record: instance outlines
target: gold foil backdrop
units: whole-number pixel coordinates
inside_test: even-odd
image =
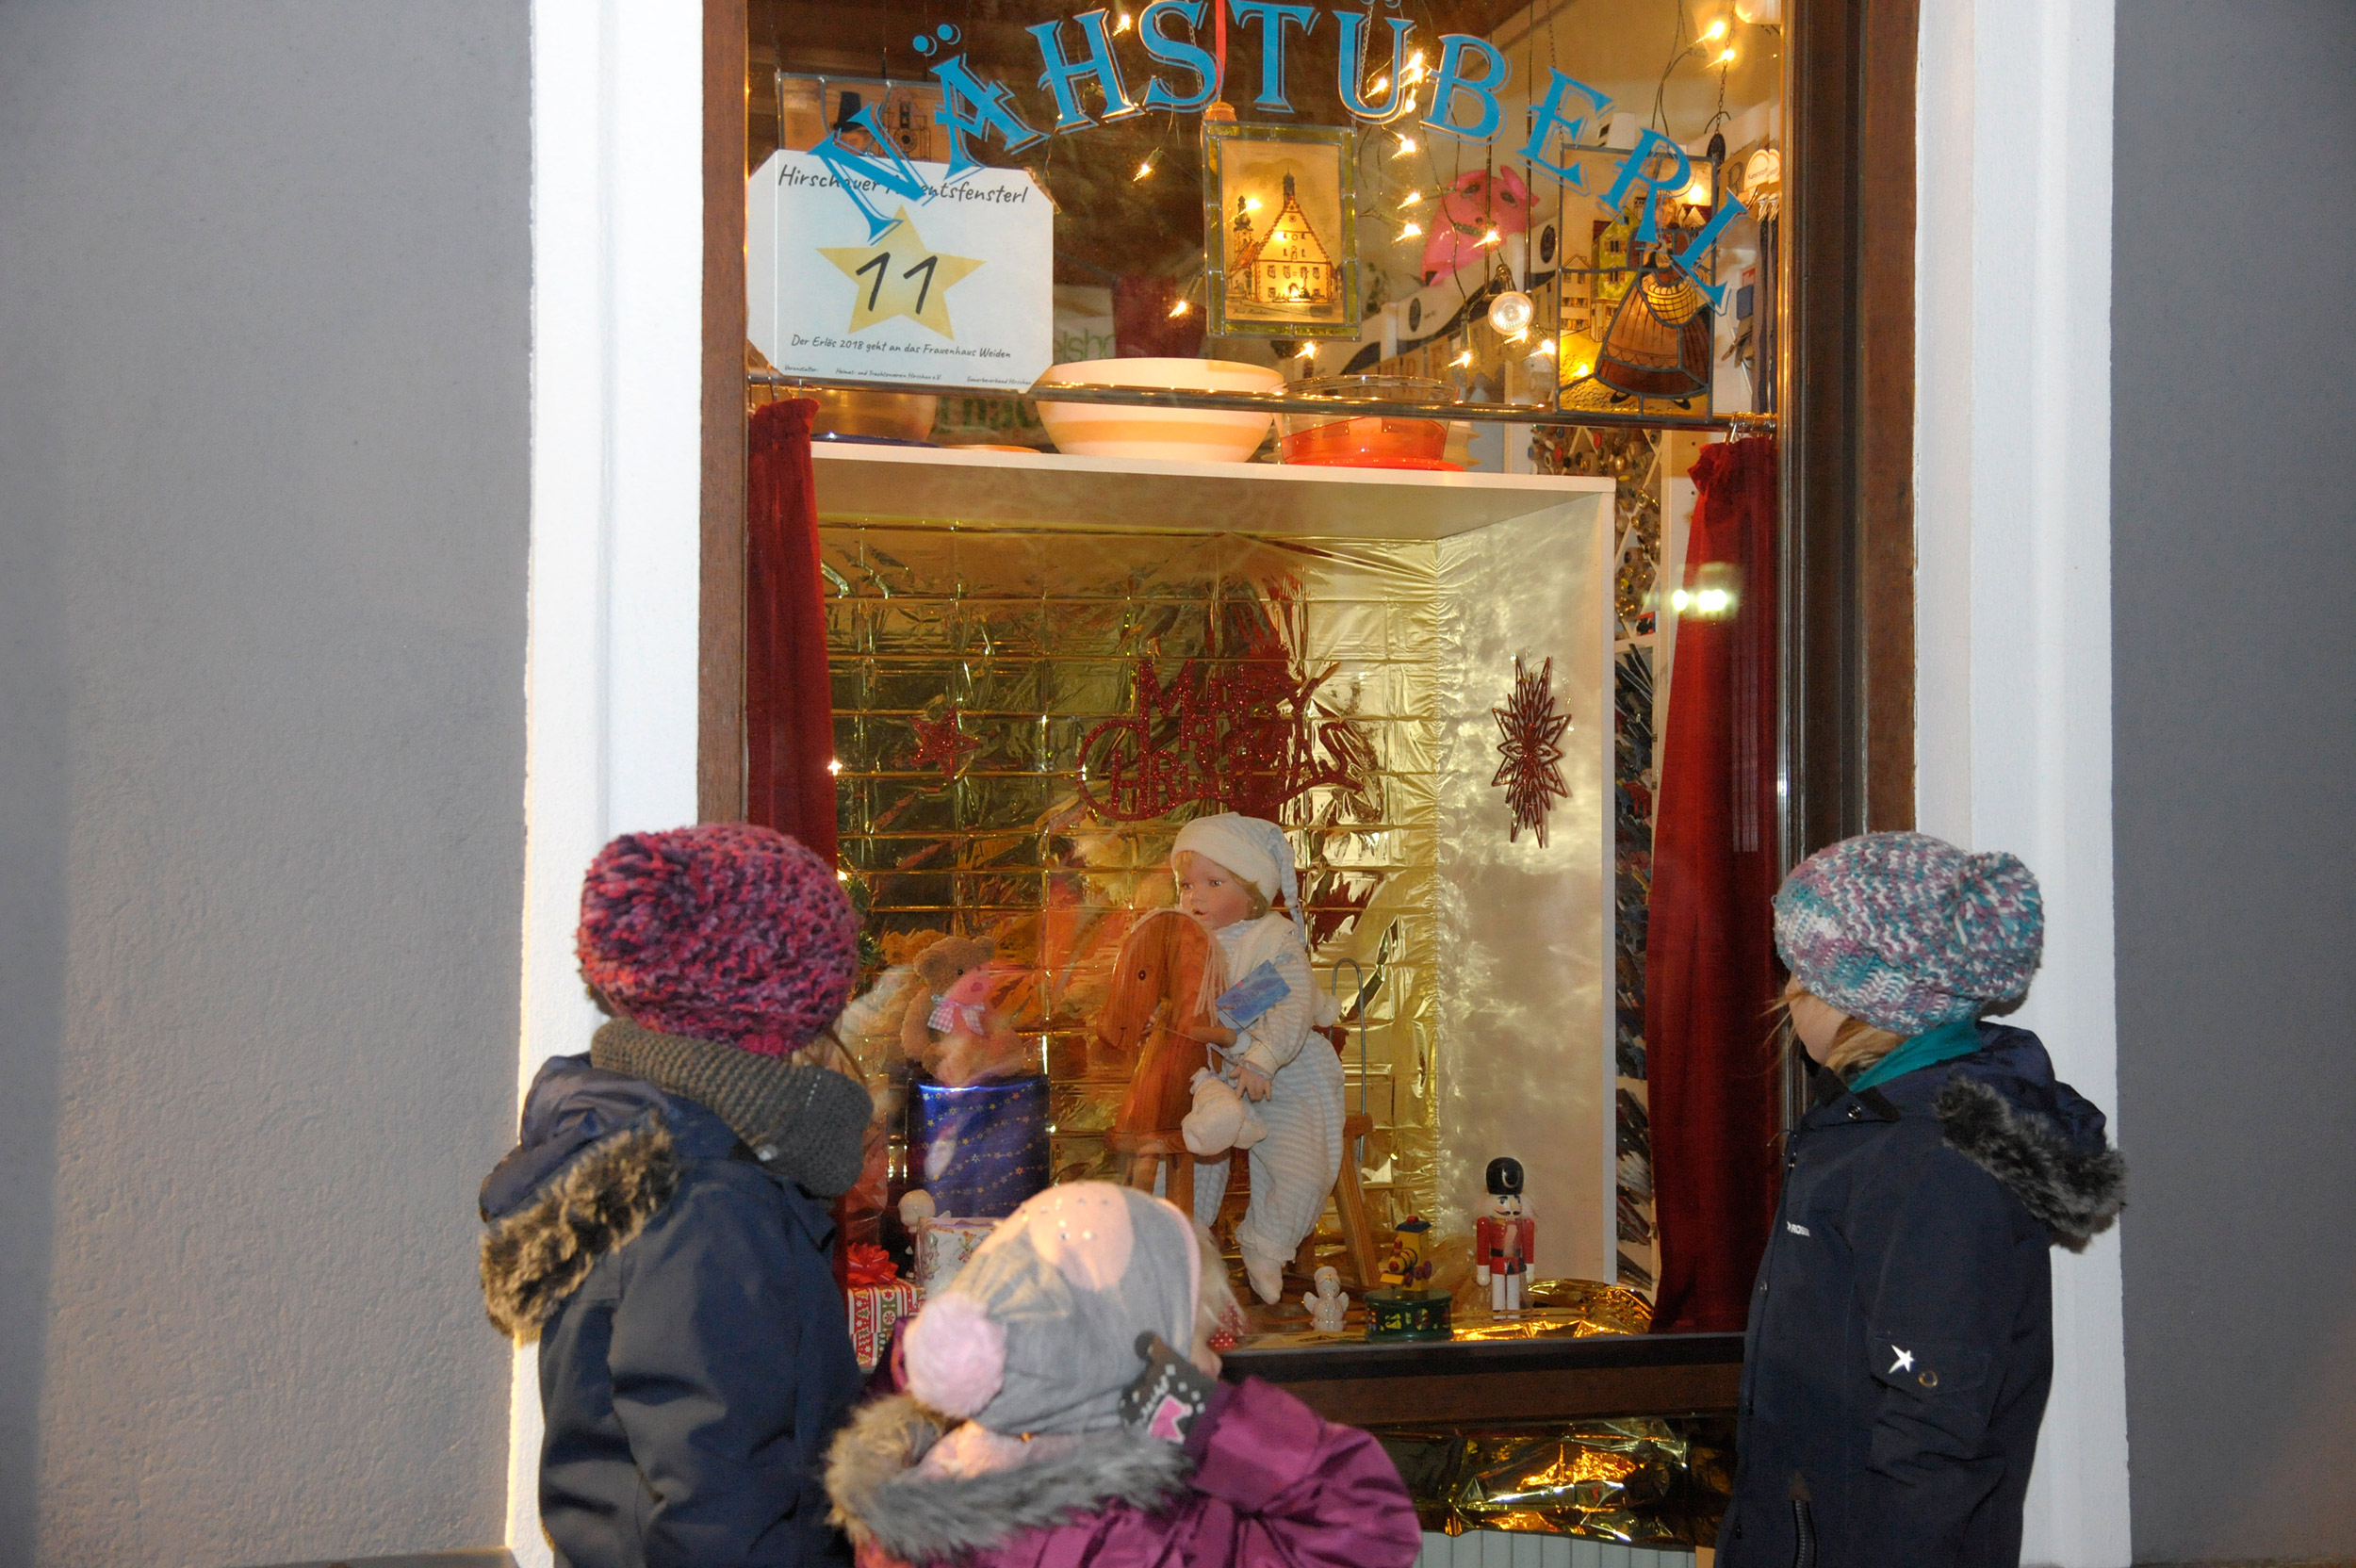
[[[1055,1179],[1114,1175],[1103,1142],[1127,1077],[1089,1043],[1118,946],[1137,912],[1171,904],[1168,844],[1184,818],[1225,806],[1193,803],[1154,821],[1109,822],[1082,798],[1082,744],[1100,723],[1130,717],[1141,670],[1165,682],[1215,682],[1251,667],[1307,698],[1307,772],[1320,778],[1275,810],[1294,840],[1319,983],[1354,957],[1368,979],[1364,1072],[1354,1019],[1343,1042],[1350,1111],[1364,1102],[1377,1128],[1361,1162],[1375,1223],[1433,1208],[1433,1115],[1436,546],[1414,543],[835,521],[823,525],[843,873],[884,952],[898,956],[913,932],[994,937],[1006,978],[1000,997],[1053,1082]],[[1349,1018],[1359,977],[1344,966],[1341,1011]]]

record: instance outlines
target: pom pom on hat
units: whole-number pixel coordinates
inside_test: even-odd
[[[1895,832],[1862,835],[1826,847],[1794,869],[1775,899],[1775,945],[1795,978],[1817,998],[1872,1025],[1908,1037],[1952,1022],[1978,1017],[1988,1006],[2024,995],[2042,957],[2042,897],[2036,878],[2016,857],[2001,852],[1970,854],[1927,834]]]
[[[964,1418],[977,1415],[1000,1391],[1005,1380],[1006,1347],[1005,1328],[972,1296],[949,1292],[935,1298],[914,1318],[905,1337],[905,1367],[909,1392],[922,1403],[944,1414]]]
[[[773,829],[743,824],[713,824],[663,832],[621,835],[598,852],[584,879],[576,947],[583,978],[612,1004],[644,1027],[770,1054],[787,1054],[813,1038],[841,1014],[856,973],[858,923],[831,868],[798,841]]]

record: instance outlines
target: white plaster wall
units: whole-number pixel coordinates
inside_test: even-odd
[[[325,0],[192,7],[162,0],[0,6],[0,1565],[214,1565],[496,1545],[502,1527],[503,1349],[484,1320],[473,1258],[474,1185],[510,1138],[520,888],[529,295],[528,25],[520,0]]]
[[[701,8],[652,0],[533,0],[532,437],[523,1026],[515,1055],[517,1099],[548,1055],[583,1051],[598,1020],[579,981],[572,945],[581,873],[598,847],[616,832],[679,826],[695,820],[699,546],[702,54]],[[526,1568],[551,1560],[535,1507],[541,1424],[534,1346],[515,1351],[511,1383],[507,1543]]]
[[[2110,0],[1923,0],[1921,60],[1918,262],[1918,825],[1969,848],[2007,848],[2025,858],[2043,884],[2048,923],[2045,967],[2014,1021],[2040,1033],[2062,1076],[2109,1110],[2118,1106],[2113,944],[2109,536],[2113,5]],[[2055,1375],[2028,1504],[2024,1562],[2105,1568],[2130,1562],[2119,1244],[2116,1230],[2081,1255],[2054,1253]]]

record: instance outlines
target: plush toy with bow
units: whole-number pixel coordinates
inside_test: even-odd
[[[919,1063],[935,1082],[954,1087],[1021,1074],[1029,1065],[1028,1050],[992,1002],[994,943],[946,936],[920,954],[914,963],[916,976],[902,1021],[903,1051],[909,1060]]]

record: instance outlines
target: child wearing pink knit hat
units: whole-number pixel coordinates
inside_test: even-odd
[[[847,1544],[827,1524],[816,1461],[859,1391],[859,1376],[830,1261],[831,1201],[859,1177],[871,1100],[829,1032],[857,970],[857,921],[828,863],[771,828],[727,824],[619,837],[598,854],[585,876],[577,942],[583,980],[612,1017],[582,1055],[551,1058],[528,1092],[519,1143],[483,1184],[483,1282],[492,1320],[519,1341],[536,1338],[545,1428],[539,1491],[540,1518],[563,1562],[623,1565],[683,1562],[796,1565],[847,1562]]]
[[[1389,1459],[1368,1433],[1326,1422],[1290,1395],[1256,1380],[1223,1384],[1207,1337],[1234,1298],[1209,1237],[1170,1203],[1126,1186],[1082,1182],[1052,1188],[1021,1205],[909,1326],[901,1345],[907,1392],[865,1408],[833,1443],[826,1476],[836,1516],[857,1545],[862,1568],[957,1562],[962,1568],[1034,1568],[1084,1561],[1099,1568],[1235,1568],[1239,1564],[1346,1563],[1354,1568],[1408,1568],[1422,1545],[1415,1510]]]

